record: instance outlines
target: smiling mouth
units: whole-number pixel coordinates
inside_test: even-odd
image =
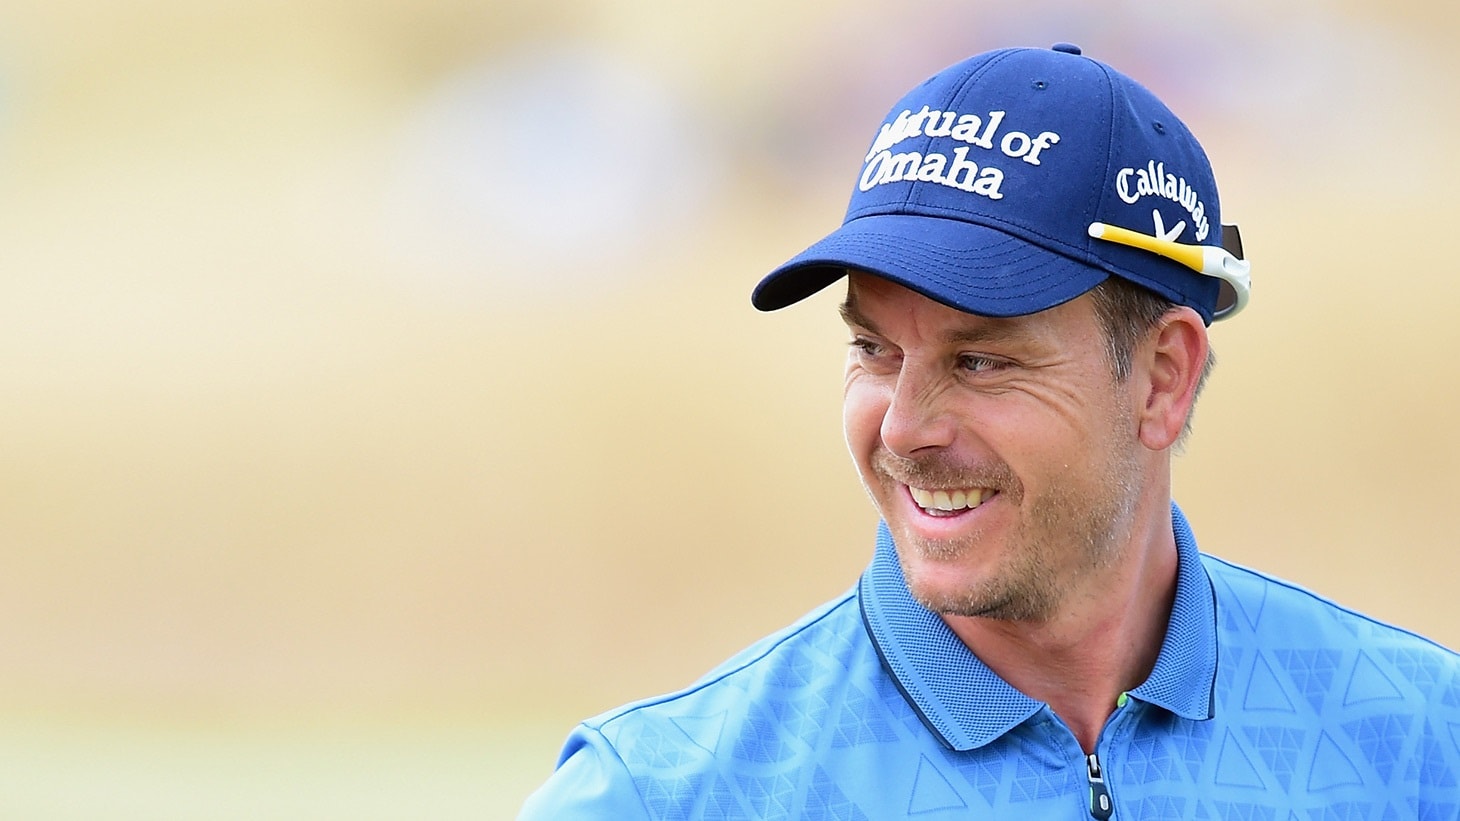
[[[913,500],[923,511],[932,515],[948,515],[961,511],[976,508],[995,495],[996,491],[989,488],[948,489],[930,490],[907,486]]]

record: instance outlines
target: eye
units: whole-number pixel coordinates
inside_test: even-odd
[[[870,339],[863,337],[855,337],[850,341],[849,345],[860,358],[874,358],[880,354],[883,350],[881,345]]]
[[[857,336],[849,342],[852,354],[858,367],[868,372],[883,374],[895,372],[900,366],[899,351],[877,340],[864,336]]]
[[[1005,362],[976,354],[961,354],[958,359],[958,365],[963,370],[976,373],[999,369],[1006,366]]]

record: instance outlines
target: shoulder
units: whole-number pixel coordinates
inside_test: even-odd
[[[1292,583],[1212,557],[1204,556],[1217,604],[1218,662],[1216,693],[1219,714],[1253,745],[1259,757],[1284,748],[1309,766],[1308,788],[1366,789],[1378,783],[1412,796],[1422,806],[1449,806],[1460,765],[1460,655],[1430,639],[1343,606]]]
[[[1314,648],[1337,644],[1416,653],[1442,665],[1460,664],[1460,654],[1422,635],[1354,610],[1295,583],[1203,553],[1202,560],[1212,581],[1218,610],[1219,627],[1230,633],[1247,633],[1283,643],[1305,643]]]
[[[1219,670],[1244,682],[1248,693],[1255,692],[1259,681],[1268,681],[1270,691],[1286,690],[1294,700],[1308,701],[1314,709],[1331,715],[1353,715],[1392,708],[1416,714],[1446,715],[1448,721],[1460,721],[1460,655],[1428,638],[1344,606],[1293,583],[1204,554],[1203,561],[1211,578],[1216,601],[1219,641]]]
[[[789,626],[765,637],[715,667],[687,688],[621,706],[584,722],[585,726],[598,730],[610,738],[619,734],[624,726],[684,715],[711,715],[739,713],[748,705],[796,697],[797,693],[829,686],[853,671],[870,651],[855,593],[850,591],[807,614]]]
[[[855,592],[849,592],[733,656],[687,688],[620,707],[582,722],[567,740],[554,775],[531,797],[525,817],[559,818],[596,817],[635,818],[698,813],[752,784],[766,783],[765,793],[805,764],[805,755],[822,746],[817,737],[845,726],[864,726],[877,720],[875,706],[887,688],[876,652],[867,636]]]

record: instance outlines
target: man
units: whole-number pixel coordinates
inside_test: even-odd
[[[1214,176],[1199,143],[1161,101],[1130,79],[1066,45],[983,53],[937,74],[897,103],[874,137],[842,227],[762,280],[752,296],[758,309],[776,310],[845,278],[843,314],[851,333],[843,421],[854,463],[882,518],[872,563],[855,589],[723,664],[688,690],[618,709],[584,723],[571,735],[554,776],[526,803],[524,818],[1018,818],[1460,818],[1460,657],[1424,639],[1351,612],[1288,584],[1202,554],[1170,493],[1170,463],[1210,364],[1207,326],[1246,305],[1249,275],[1233,228],[1222,226]]]

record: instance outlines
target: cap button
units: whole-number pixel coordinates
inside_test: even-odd
[[[1061,42],[1053,45],[1051,49],[1055,51],[1075,55],[1083,54],[1081,48],[1077,45],[1065,42]]]

